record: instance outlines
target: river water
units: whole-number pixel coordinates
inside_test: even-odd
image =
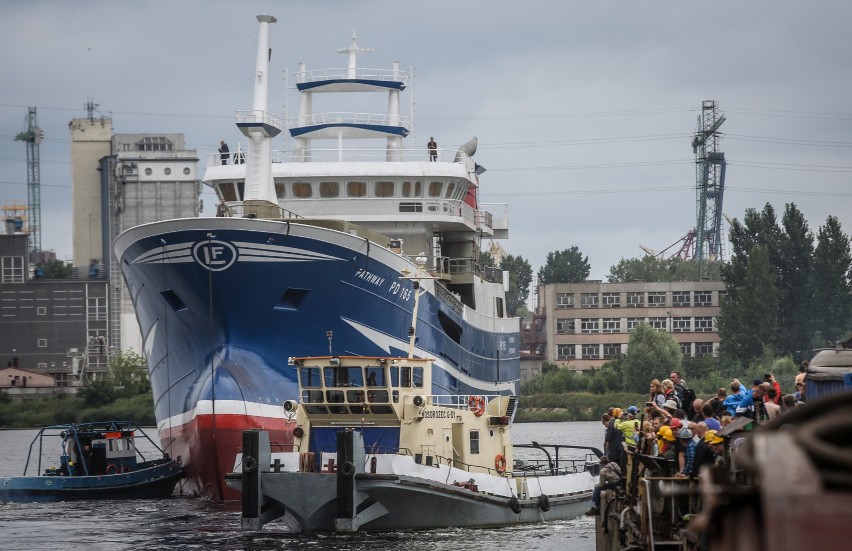
[[[595,548],[593,519],[585,516],[578,519],[492,529],[447,529],[413,532],[344,535],[290,534],[275,531],[274,526],[268,526],[259,534],[241,533],[239,504],[176,497],[165,500],[92,501],[39,504],[0,504],[0,549],[6,551],[61,550],[244,550],[248,551],[297,549],[329,551],[367,550],[371,551],[427,549],[432,550],[542,550],[591,551]],[[602,447],[603,429],[598,421],[561,423],[526,423],[513,425],[514,443],[569,444]],[[0,431],[0,477],[21,475],[26,461],[27,450],[37,431],[33,430]],[[53,466],[59,461],[53,453],[46,457],[42,467]],[[136,442],[143,452],[152,448],[144,446],[141,438]]]

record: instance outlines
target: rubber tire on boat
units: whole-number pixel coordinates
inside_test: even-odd
[[[250,473],[254,472],[257,468],[257,462],[252,456],[248,456],[243,458],[242,465],[242,471],[245,473]]]
[[[546,512],[550,510],[550,505],[548,496],[542,493],[538,498],[538,505],[542,512]]]
[[[355,465],[351,462],[348,461],[343,463],[340,467],[340,471],[342,475],[347,478],[352,478],[355,473]]]
[[[512,496],[508,503],[510,510],[516,514],[520,514],[521,510],[521,506],[517,497]]]

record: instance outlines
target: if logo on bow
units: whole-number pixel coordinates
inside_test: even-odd
[[[227,242],[215,240],[208,240],[196,243],[193,248],[192,253],[196,262],[212,271],[221,271],[226,269],[236,262],[238,255],[237,249],[231,244]]]

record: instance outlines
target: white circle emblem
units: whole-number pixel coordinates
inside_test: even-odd
[[[192,252],[195,261],[204,267],[212,271],[221,271],[230,267],[238,259],[238,251],[231,243],[215,240],[207,240],[196,243],[193,247]]]

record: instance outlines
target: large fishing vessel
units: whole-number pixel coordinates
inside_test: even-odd
[[[236,112],[236,123],[249,144],[210,158],[204,179],[224,203],[216,218],[177,219],[138,226],[120,234],[113,246],[136,310],[153,387],[159,435],[167,453],[182,460],[188,476],[184,491],[216,498],[237,497],[223,483],[246,428],[266,430],[276,450],[287,451],[294,439],[281,403],[298,397],[298,386],[287,356],[330,354],[376,356],[404,354],[433,358],[432,395],[501,395],[509,397],[506,416],[513,418],[519,378],[519,325],[505,310],[503,273],[480,267],[481,240],[509,237],[505,205],[495,214],[479,203],[479,176],[484,170],[473,161],[476,139],[452,151],[421,151],[419,160],[410,160],[402,142],[411,130],[411,120],[400,113],[400,94],[412,83],[396,62],[389,70],[357,68],[356,55],[368,51],[353,43],[338,52],[349,56],[347,68],[309,71],[301,64],[294,80],[301,96],[299,114],[286,125],[295,145],[286,153],[273,152],[272,140],[285,126],[268,110],[269,26],[276,18],[258,15],[259,31],[252,110]],[[335,93],[364,98],[387,94],[387,113],[378,116],[359,113],[313,113],[313,98]],[[431,274],[418,283],[405,276],[423,267]],[[413,298],[416,284],[425,292],[415,313]],[[332,140],[333,150],[315,148],[314,140]],[[383,139],[379,155],[362,144]]]

